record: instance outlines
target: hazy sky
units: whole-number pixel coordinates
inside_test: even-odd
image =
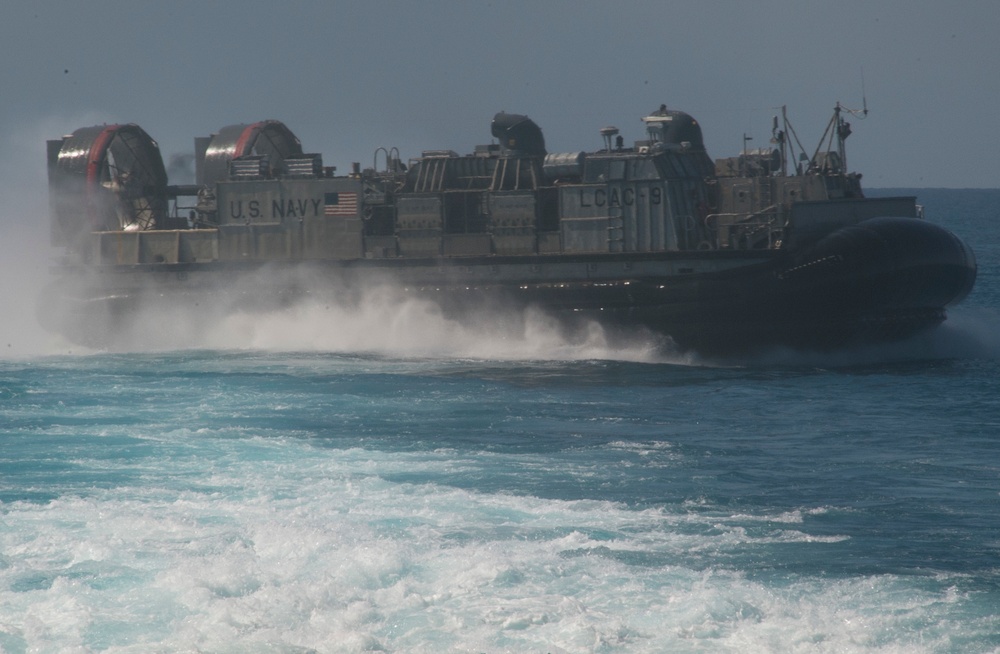
[[[866,120],[850,119],[855,131],[848,143],[848,161],[870,187],[1000,187],[1000,137],[995,126],[1000,109],[1000,2],[953,0],[730,2],[603,1],[431,2],[250,0],[225,2],[193,1],[7,0],[0,11],[0,38],[5,54],[0,73],[0,139],[5,177],[27,180],[44,177],[44,141],[83,126],[108,122],[137,122],[159,142],[165,158],[193,151],[193,139],[229,124],[271,118],[282,120],[298,135],[307,151],[324,153],[324,163],[348,172],[352,160],[369,166],[377,146],[398,147],[405,160],[425,149],[449,148],[465,153],[490,140],[489,125],[495,111],[529,114],[543,129],[550,152],[598,149],[602,125],[618,125],[627,142],[642,137],[641,116],[662,104],[692,113],[702,124],[711,157],[738,154],[744,133],[753,137],[752,146],[766,145],[772,116],[783,103],[798,134],[811,152],[837,102],[860,109],[864,87],[870,112]]]

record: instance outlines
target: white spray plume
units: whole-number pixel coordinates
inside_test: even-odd
[[[174,301],[149,291],[148,300],[132,310],[103,347],[118,351],[142,351],[185,348],[284,351],[353,352],[402,357],[439,357],[502,360],[565,360],[610,359],[643,362],[690,363],[689,358],[676,353],[667,340],[639,330],[623,338],[611,339],[597,323],[585,322],[571,330],[538,308],[512,309],[506,306],[486,307],[459,316],[443,312],[434,301],[410,295],[383,279],[363,284],[311,278],[299,271],[278,271],[265,267],[223,287],[205,288],[197,300],[179,298]],[[296,288],[303,292],[296,300],[275,305],[247,306],[258,302],[263,288]]]

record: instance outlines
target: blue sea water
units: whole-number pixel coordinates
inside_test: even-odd
[[[44,336],[7,329],[9,355],[0,361],[0,643],[2,652],[355,652],[999,652],[1000,642],[1000,191],[919,190],[928,218],[950,227],[974,245],[981,266],[976,290],[940,330],[904,344],[831,354],[776,352],[743,361],[707,361],[675,354],[653,341],[612,348],[595,332],[582,342],[566,343],[539,317],[527,317],[517,330],[454,325],[427,307],[375,302],[358,316],[324,306],[235,319],[187,348],[172,342],[87,353]],[[25,352],[18,338],[46,344]]]

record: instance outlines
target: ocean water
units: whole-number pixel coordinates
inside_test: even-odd
[[[710,361],[678,355],[654,339],[612,348],[598,330],[567,343],[539,315],[496,325],[455,325],[427,306],[375,301],[361,313],[307,305],[282,314],[235,317],[194,343],[157,342],[105,352],[81,350],[33,328],[24,295],[7,286],[0,380],[0,652],[1000,652],[1000,191],[918,191],[928,216],[970,241],[981,263],[977,289],[938,331],[903,344],[828,354],[777,351],[744,361]]]

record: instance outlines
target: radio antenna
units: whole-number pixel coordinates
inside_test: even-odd
[[[865,85],[864,72],[862,65],[860,70],[861,76],[862,93],[863,103],[863,116],[867,116],[868,113],[866,97]]]

